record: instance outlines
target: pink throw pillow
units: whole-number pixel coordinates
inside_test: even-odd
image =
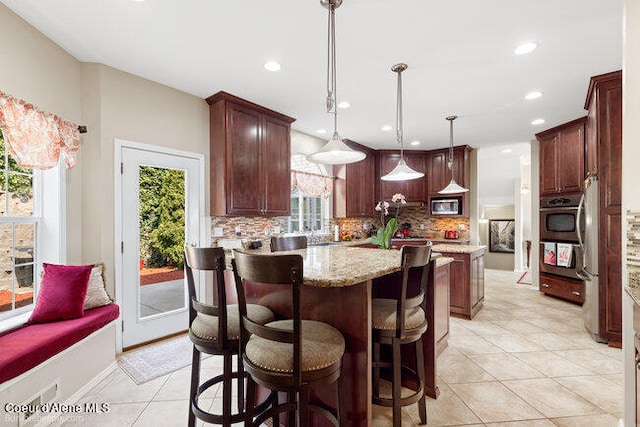
[[[84,313],[84,304],[88,283],[93,265],[79,266],[69,266],[43,263],[44,272],[37,297],[35,308],[27,323],[43,323],[52,321],[82,317]]]

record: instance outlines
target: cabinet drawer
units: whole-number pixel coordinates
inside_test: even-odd
[[[584,284],[582,281],[565,278],[557,276],[548,275],[540,273],[540,281],[539,290],[547,295],[551,295],[581,304],[584,303]]]

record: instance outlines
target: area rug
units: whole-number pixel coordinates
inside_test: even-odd
[[[192,356],[192,344],[187,334],[181,334],[181,335],[173,337],[137,348],[123,352],[118,358],[117,362],[120,368],[125,372],[139,385],[147,382],[182,368],[191,364]],[[203,354],[203,359],[207,356]]]
[[[532,284],[531,278],[531,274],[529,270],[527,270],[521,275],[517,282],[517,283],[521,284],[525,284],[530,285]]]

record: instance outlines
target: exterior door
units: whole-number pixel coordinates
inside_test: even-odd
[[[188,153],[164,152],[159,148],[146,146],[121,146],[121,232],[120,253],[123,324],[121,345],[125,348],[173,334],[188,329],[188,294],[183,264],[183,249],[185,244],[200,245],[201,195],[203,191],[201,182],[202,158]]]

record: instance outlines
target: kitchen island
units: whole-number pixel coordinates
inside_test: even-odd
[[[346,343],[346,351],[343,361],[343,372],[345,384],[344,396],[347,409],[347,426],[371,425],[372,414],[371,349],[371,314],[372,280],[400,271],[401,252],[396,250],[385,250],[339,245],[309,247],[305,249],[283,252],[277,254],[300,254],[304,260],[304,285],[301,290],[301,308],[304,318],[328,322],[343,333]],[[435,286],[428,286],[426,296],[427,320],[430,325],[423,339],[426,377],[425,394],[436,399],[439,393],[436,382],[436,341],[442,342],[441,336],[436,339],[436,325],[442,325],[443,321],[435,322]],[[248,283],[246,287],[247,301],[267,305],[279,317],[287,318],[291,316],[290,295],[275,286]],[[318,391],[313,398],[335,407],[335,395],[331,385]],[[434,284],[434,273],[438,265],[445,266],[449,260],[438,261],[440,255],[433,253],[429,281]],[[227,287],[231,295],[236,295],[229,286],[233,287],[232,275],[227,274]],[[445,329],[440,334],[448,333],[448,315]],[[255,252],[269,254],[268,249]]]
[[[484,296],[484,255],[486,251],[486,246],[463,245],[453,244],[440,244],[432,247],[432,251],[442,254],[443,256],[453,258],[450,274],[450,314],[468,319],[472,319],[483,306]]]

